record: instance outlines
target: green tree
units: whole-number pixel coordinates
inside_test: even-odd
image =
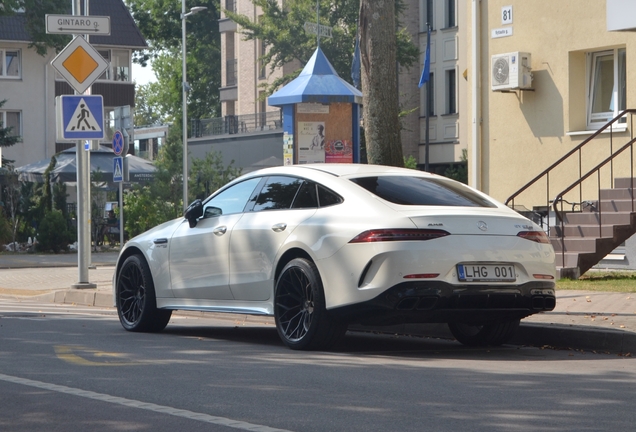
[[[153,108],[157,108],[162,121],[181,125],[182,77],[182,53],[181,49],[182,37],[181,3],[173,0],[128,0],[131,12],[141,32],[149,43],[150,49],[136,55],[135,61],[143,65],[151,58],[157,81],[156,85],[151,85],[147,90],[149,94],[153,94]],[[186,42],[187,52],[187,80],[190,86],[188,94],[188,113],[191,118],[207,118],[220,116],[219,88],[221,84],[220,69],[220,36],[218,25],[220,5],[218,0],[187,1],[187,10],[194,5],[208,7],[205,11],[188,17]]]
[[[253,4],[261,8],[263,12],[257,23],[246,16],[226,11],[226,15],[238,24],[246,40],[260,40],[268,46],[267,52],[260,60],[269,67],[270,71],[296,61],[302,66],[293,73],[276,80],[266,89],[268,95],[297,76],[316,49],[316,36],[305,31],[304,26],[305,22],[316,22],[316,0],[298,0],[291,2],[284,2],[284,7],[280,6],[277,1],[265,0],[252,0]],[[320,24],[332,27],[332,38],[321,38],[320,47],[341,78],[351,82],[351,65],[355,44],[356,31],[359,13],[360,1],[347,1],[319,0]],[[409,34],[404,30],[395,32],[396,51],[395,56],[397,62],[403,67],[409,68],[418,59],[418,47],[411,42]],[[403,1],[385,2],[395,6],[397,17],[403,9]],[[400,28],[399,22],[395,28]]]
[[[136,126],[156,125],[162,123],[163,117],[161,111],[156,99],[157,92],[155,83],[148,83],[150,84],[136,86],[135,95],[134,124]]]
[[[16,243],[16,236],[18,228],[22,220],[20,209],[20,184],[18,178],[18,174],[14,169],[13,165],[9,164],[5,173],[0,178],[0,198],[1,196],[4,204],[0,208],[0,223],[9,229],[9,231],[0,236],[0,242],[2,242],[2,236],[10,237],[12,243]],[[3,212],[2,207],[7,218],[5,226]]]
[[[55,210],[47,211],[43,219],[40,224],[38,232],[38,248],[42,251],[47,251],[52,250],[56,255],[59,251],[66,250],[73,237],[66,220],[61,211]]]
[[[232,166],[233,162],[226,167],[223,166],[222,155],[218,152],[211,152],[206,155],[205,159],[193,159],[190,177],[189,190],[190,196],[194,198],[204,199],[212,193],[228,182],[241,175],[241,169]]]

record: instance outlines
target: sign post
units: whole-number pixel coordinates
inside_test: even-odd
[[[57,132],[58,136],[69,134],[67,139],[76,139],[77,186],[78,204],[77,220],[78,238],[78,273],[79,281],[71,288],[96,288],[96,284],[89,283],[88,271],[90,263],[91,233],[90,204],[90,159],[88,151],[83,151],[83,139],[103,139],[103,104],[91,106],[86,98],[90,98],[89,94],[84,94],[76,103],[74,111],[66,117],[61,99],[56,109],[58,113]],[[73,33],[75,38],[52,60],[51,64],[73,88],[78,96],[86,92],[97,78],[108,69],[109,63],[81,36],[88,33],[99,34],[110,34],[110,18],[81,16],[81,0],[72,0],[72,16],[46,16],[47,33]],[[85,0],[86,14],[88,15],[89,0]],[[94,112],[101,110],[99,117]],[[84,136],[87,132],[91,136]]]

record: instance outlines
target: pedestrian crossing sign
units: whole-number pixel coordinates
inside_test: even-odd
[[[124,174],[123,173],[124,169],[123,168],[123,157],[119,156],[115,156],[113,160],[113,182],[123,182],[123,178]]]
[[[101,95],[65,95],[56,98],[57,127],[57,136],[59,140],[83,140],[92,139],[97,140],[104,139],[104,118],[103,99]]]

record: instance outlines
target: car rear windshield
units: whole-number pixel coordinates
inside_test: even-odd
[[[352,181],[370,192],[387,201],[397,204],[403,205],[448,206],[481,207],[496,207],[496,205],[476,193],[467,187],[461,184],[442,179],[405,176],[376,176],[355,178]]]

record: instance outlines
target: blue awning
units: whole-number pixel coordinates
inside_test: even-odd
[[[340,78],[320,48],[317,48],[299,76],[268,98],[268,105],[273,106],[279,106],[302,103],[353,103],[362,104],[362,93],[352,85]]]

